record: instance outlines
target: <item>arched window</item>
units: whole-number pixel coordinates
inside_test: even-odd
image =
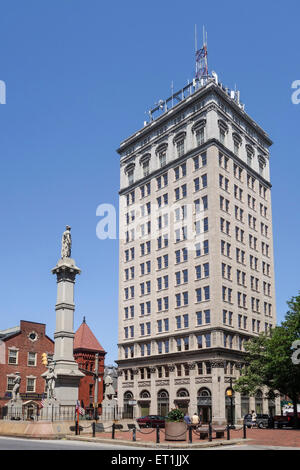
[[[143,399],[149,399],[151,396],[149,391],[145,390],[143,390],[140,394],[140,398]]]
[[[159,159],[159,168],[161,168],[166,165],[167,161],[167,149],[168,145],[165,141],[165,143],[161,143],[157,148],[155,152]]]
[[[262,155],[258,155],[259,172],[260,175],[263,176],[264,176],[264,170],[266,165],[266,161],[264,157]]]
[[[200,397],[211,397],[211,391],[209,389],[205,388],[202,388],[198,391],[197,396]]]
[[[226,143],[225,142],[225,139],[226,135],[228,132],[228,126],[224,120],[220,119],[218,120],[219,134],[219,139],[222,144]]]
[[[246,143],[245,149],[246,147],[247,158],[247,162],[248,166],[252,167],[252,162],[254,155],[254,149],[251,145],[247,144]]]
[[[177,157],[181,157],[184,154],[185,150],[184,143],[186,136],[186,132],[180,132],[174,137],[173,142],[176,147]]]
[[[125,168],[125,174],[127,175],[128,179],[128,185],[131,185],[134,181],[134,172],[135,164],[133,163],[129,163]]]
[[[200,119],[202,120],[198,120],[192,127],[192,131],[195,135],[196,139],[196,145],[198,146],[202,145],[205,141],[205,132],[206,120],[204,119]]]
[[[242,139],[240,135],[238,133],[234,132],[233,133],[232,135],[233,141],[234,154],[238,156],[239,154],[239,149],[241,145],[242,141]]]
[[[189,397],[189,392],[185,389],[179,389],[177,392],[176,396],[180,398],[185,397]]]
[[[124,400],[131,400],[133,399],[133,395],[132,392],[128,391],[124,393]]]

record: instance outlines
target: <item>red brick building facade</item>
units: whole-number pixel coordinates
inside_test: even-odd
[[[91,413],[93,410],[95,387],[95,368],[96,352],[99,356],[98,365],[98,414],[101,414],[101,407],[100,405],[103,399],[103,387],[104,365],[104,361],[106,353],[86,323],[85,318],[84,318],[82,323],[76,332],[74,340],[74,357],[79,366],[80,371],[86,375],[80,380],[79,399],[82,407],[85,408],[86,412]]]
[[[10,400],[12,387],[16,372],[19,372],[21,376],[20,395],[23,401],[33,400],[39,402],[45,390],[45,380],[40,376],[46,371],[46,367],[42,363],[42,353],[54,354],[54,341],[46,335],[46,325],[44,324],[21,320],[19,327],[11,328],[0,332],[0,407],[2,407]]]
[[[45,390],[45,380],[41,375],[48,369],[42,363],[42,354],[46,353],[50,355],[54,355],[54,341],[46,335],[46,324],[21,320],[20,325],[0,332],[0,410],[11,398],[11,392],[17,371],[21,375],[20,396],[24,403],[31,401],[39,406]],[[79,393],[80,404],[89,412],[93,410],[95,383],[95,363],[96,353],[99,353],[98,372],[98,414],[101,413],[101,403],[103,399],[104,358],[106,353],[84,320],[76,332],[74,340],[74,358],[79,365],[80,370],[86,375],[80,380]]]

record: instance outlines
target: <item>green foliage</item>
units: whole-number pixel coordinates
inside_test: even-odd
[[[244,370],[234,386],[234,390],[249,395],[253,395],[258,387],[265,385],[272,391],[277,391],[287,395],[295,402],[300,399],[300,364],[294,364],[292,361],[292,345],[295,340],[300,339],[300,294],[292,299],[287,303],[290,309],[287,313],[285,319],[280,326],[276,326],[270,334],[263,333],[247,342],[246,348],[246,358],[247,366]]]
[[[177,409],[171,409],[167,416],[167,421],[172,422],[182,422],[184,418],[184,414],[181,410]]]

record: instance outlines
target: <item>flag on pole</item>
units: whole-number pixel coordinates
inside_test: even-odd
[[[44,407],[46,403],[45,395],[43,393],[43,396],[41,402],[41,407]]]
[[[76,412],[82,415],[85,415],[85,411],[80,405],[80,404],[79,400],[77,400],[76,407]]]

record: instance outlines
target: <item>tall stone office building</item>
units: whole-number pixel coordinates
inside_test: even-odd
[[[271,140],[266,133],[246,112],[239,99],[239,93],[224,88],[214,73],[202,83],[195,81],[150,112],[151,119],[143,128],[122,142],[119,149],[120,165],[119,337],[118,341],[119,355],[118,404],[134,416],[150,414],[164,415],[176,406],[191,414],[196,411],[202,415],[203,422],[226,422],[229,415],[229,402],[225,392],[241,373],[247,340],[276,325],[270,173],[269,169]],[[253,398],[236,393],[234,397],[234,414],[236,423],[245,414],[255,408],[258,413],[278,412],[279,399],[267,395],[266,390],[260,389]]]

